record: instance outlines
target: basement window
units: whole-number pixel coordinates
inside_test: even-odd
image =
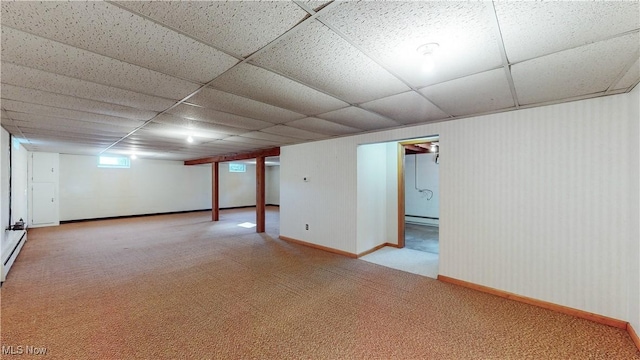
[[[246,172],[246,164],[240,163],[229,163],[229,172]]]
[[[119,156],[99,156],[98,167],[107,168],[130,168],[130,161],[129,157]]]

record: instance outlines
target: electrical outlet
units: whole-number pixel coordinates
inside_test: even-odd
[[[305,224],[305,230],[309,230],[309,224]]]

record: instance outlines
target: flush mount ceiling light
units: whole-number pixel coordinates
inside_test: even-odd
[[[428,57],[434,55],[439,47],[438,43],[432,42],[434,43],[426,43],[419,46],[416,50],[420,55]]]
[[[423,57],[423,69],[427,71],[431,71],[435,65],[435,55],[440,45],[437,43],[433,42],[431,43],[426,43],[419,46],[416,50],[419,55]]]

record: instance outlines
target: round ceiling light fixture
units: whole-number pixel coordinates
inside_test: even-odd
[[[425,56],[431,56],[435,54],[439,47],[438,43],[433,42],[431,43],[426,43],[419,46],[416,50],[420,55]]]
[[[187,142],[192,143],[193,143],[194,140],[192,136],[188,136],[187,141]]]
[[[422,67],[425,71],[429,72],[434,69],[435,63],[435,55],[439,47],[438,43],[433,42],[431,43],[426,43],[419,46],[416,50],[420,56],[421,55],[424,58]]]

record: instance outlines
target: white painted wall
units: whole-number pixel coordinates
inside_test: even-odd
[[[405,156],[405,216],[406,221],[431,225],[438,225],[440,192],[439,187],[439,166],[435,161],[436,154],[432,153],[426,153],[424,154],[411,154]],[[416,189],[427,189],[432,191],[432,193],[425,191],[421,192]],[[422,218],[421,217],[437,218],[435,220]],[[414,215],[413,217],[407,215]]]
[[[387,173],[389,172],[386,165],[387,147],[385,143],[379,144],[362,145],[357,148],[357,182],[363,186],[357,186],[357,215],[355,224],[357,227],[357,253],[361,253],[387,242],[387,236],[386,225],[382,230],[378,224],[386,224],[386,219],[389,215],[388,211],[387,196]]]
[[[280,162],[280,235],[356,254],[356,165],[356,144],[344,138],[343,141],[327,141],[307,143],[303,146],[291,146],[281,147]],[[309,230],[305,230],[305,224],[310,224]],[[310,181],[304,182],[303,177],[307,177]]]
[[[631,227],[630,232],[630,242],[629,261],[630,267],[629,271],[630,283],[629,287],[630,291],[629,312],[628,320],[633,327],[636,333],[640,333],[640,86],[636,86],[634,90],[630,95],[631,99],[630,104],[630,129],[629,133],[630,141],[631,176],[630,201],[630,223]]]
[[[28,161],[29,153],[19,141],[13,141],[11,154],[12,158],[12,200],[11,200],[13,224],[21,218],[24,220],[25,224],[29,224],[28,207]]]
[[[266,193],[265,200],[266,204],[273,205],[280,205],[280,166],[275,165],[273,166],[267,166],[265,175],[266,181],[266,187],[265,191]]]
[[[229,172],[229,168],[228,163],[219,163],[219,197],[220,195],[219,204],[220,208],[224,208],[248,206],[255,206],[256,202],[256,165],[246,164],[246,172],[242,173],[236,172]]]
[[[0,249],[3,248],[7,237],[4,230],[9,226],[9,133],[4,128],[0,128],[0,232],[1,236]]]
[[[418,126],[289,146],[281,147],[281,235],[352,253],[358,250],[354,219],[358,218],[357,145],[429,136],[435,133],[440,135],[440,242],[440,273],[447,276],[554,303],[624,320],[629,318],[630,250],[637,238],[631,237],[629,192],[630,186],[630,127],[632,95],[624,94],[582,101]],[[388,222],[372,230],[387,233]],[[310,231],[304,231],[304,223],[311,223]],[[303,176],[310,176],[310,182],[302,182]]]
[[[237,173],[229,172],[229,168],[228,163],[219,163],[219,179],[220,183],[219,188],[220,204],[220,208],[226,208],[248,206],[256,206],[256,166],[251,164],[246,164],[246,173]],[[265,166],[265,204],[279,205],[279,195],[280,191],[279,186],[279,166]]]
[[[175,161],[138,159],[131,162],[131,169],[97,168],[97,157],[93,156],[72,155],[60,154],[60,217],[61,221],[156,213],[207,209],[211,209],[211,166],[184,166],[183,162]]]
[[[211,165],[186,166],[180,161],[137,159],[131,161],[131,169],[98,168],[96,156],[68,155],[60,154],[60,207],[61,221],[170,212],[211,209]],[[219,207],[224,208],[247,206],[256,206],[255,165],[247,164],[247,173],[229,173],[228,163],[219,163],[220,194]],[[266,196],[268,204],[279,204],[279,166],[268,166],[266,173]]]
[[[398,204],[398,173],[393,169],[398,169],[398,141],[386,142],[386,151],[387,157],[386,161],[387,169],[387,187],[386,191],[387,213],[387,217],[385,225],[386,229],[386,242],[398,245],[398,218],[397,214]]]

